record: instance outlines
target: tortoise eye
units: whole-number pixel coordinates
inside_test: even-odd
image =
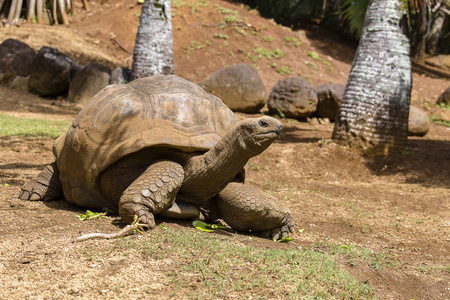
[[[269,125],[269,123],[263,120],[260,120],[259,123],[260,126],[263,127],[268,127]]]

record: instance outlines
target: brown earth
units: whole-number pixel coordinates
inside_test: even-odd
[[[355,265],[343,260],[342,266],[375,290],[377,296],[384,299],[450,299],[450,258],[449,239],[450,217],[450,127],[432,124],[429,132],[424,138],[410,138],[408,146],[403,152],[381,160],[367,159],[330,141],[333,124],[314,125],[293,120],[282,120],[284,128],[281,138],[261,155],[251,160],[248,177],[250,181],[275,195],[290,207],[298,230],[293,235],[294,240],[282,248],[311,247],[320,251],[327,251],[326,245],[357,245],[392,257],[397,262],[394,267],[371,268],[366,264]],[[160,262],[142,257],[123,257],[92,263],[84,253],[98,245],[112,245],[110,240],[93,240],[82,243],[69,243],[72,237],[89,232],[114,232],[118,228],[106,220],[82,222],[75,217],[86,210],[61,201],[44,203],[19,201],[17,197],[21,184],[32,178],[52,160],[52,139],[0,136],[0,210],[2,214],[0,230],[0,298],[65,298],[72,297],[95,298],[147,298],[151,297],[170,298],[174,287],[164,282],[164,273],[175,261]],[[356,47],[338,40],[333,33],[321,31],[294,32],[258,16],[256,12],[220,0],[200,1],[172,1],[176,74],[198,83],[209,74],[233,63],[245,62],[258,67],[268,92],[277,81],[286,77],[276,71],[280,66],[291,67],[292,74],[306,77],[314,86],[331,82],[345,84]],[[0,28],[0,42],[9,37],[20,39],[37,49],[44,45],[54,47],[71,56],[80,64],[99,61],[111,66],[131,66],[131,56],[111,41],[112,34],[123,48],[132,51],[141,7],[133,1],[89,1],[91,10],[86,12],[79,9],[69,26],[42,26],[22,24],[18,27]],[[19,82],[14,89],[0,87],[0,112],[27,118],[72,120],[80,108],[67,103],[64,98],[42,99],[30,94]],[[449,111],[434,106],[437,97],[450,85],[446,80],[413,74],[412,104],[423,109],[429,114],[450,120]],[[217,5],[238,11],[238,16],[252,26],[244,27],[219,27],[224,18]],[[244,235],[233,235],[239,242],[257,247],[280,247],[280,244],[257,238],[250,240]],[[258,58],[254,50],[256,46],[272,50],[279,48],[285,54],[281,59]],[[189,226],[189,222],[175,222],[163,220],[167,226],[176,229]],[[297,47],[286,45],[285,37],[296,37],[303,43]],[[135,280],[136,272],[150,280],[145,289]],[[246,298],[255,291],[242,291],[237,298]],[[315,60],[307,54],[313,50],[323,61]],[[198,287],[194,286],[191,292],[196,296]],[[150,231],[141,238],[152,238]],[[238,114],[240,119],[251,115]],[[215,37],[228,35],[228,39]],[[115,283],[120,289],[112,289]],[[283,298],[278,295],[268,298]]]

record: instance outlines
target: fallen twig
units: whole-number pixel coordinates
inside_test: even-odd
[[[96,233],[86,234],[75,238],[73,242],[78,242],[85,241],[85,240],[98,238],[103,239],[107,239],[120,237],[134,231],[137,231],[142,234],[143,228],[148,226],[147,224],[143,224],[139,223],[140,219],[135,216],[135,219],[133,223],[124,227],[123,229],[116,233],[107,234],[103,233]]]
[[[114,33],[111,33],[111,35],[110,40],[121,49],[127,53],[131,55],[133,55],[133,53],[132,53],[126,49],[117,41],[116,36]]]

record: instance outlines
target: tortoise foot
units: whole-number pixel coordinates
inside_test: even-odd
[[[217,204],[222,216],[226,223],[235,230],[242,231],[249,231],[262,234],[275,240],[288,237],[290,232],[292,233],[294,229],[294,223],[289,210],[285,207],[274,197],[253,186],[247,185],[240,182],[231,182],[216,198]]]
[[[267,230],[263,231],[259,234],[263,237],[269,238],[275,241],[279,239],[284,239],[288,237],[290,233],[294,233],[294,222],[291,216],[289,214],[288,217],[286,221],[284,221],[282,226],[275,228],[271,230]]]
[[[18,198],[22,200],[39,201],[39,200],[48,201],[55,200],[59,198],[63,195],[61,184],[59,178],[59,172],[56,166],[56,161],[54,163],[47,165],[45,169],[34,179],[25,183],[22,187]]]
[[[184,176],[183,168],[177,163],[170,161],[160,161],[149,166],[123,193],[119,202],[119,214],[125,223],[130,224],[134,221],[134,216],[139,217],[142,223],[148,224],[149,228],[154,228],[155,224],[154,215],[158,214],[172,206],[175,200],[178,191],[182,183]]]

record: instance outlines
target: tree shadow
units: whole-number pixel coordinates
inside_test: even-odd
[[[385,158],[366,158],[365,165],[378,176],[391,176],[400,175],[404,176],[405,183],[409,183],[418,184],[425,187],[437,187],[450,189],[450,141],[415,139],[410,139],[407,146],[401,153],[397,153]]]
[[[328,126],[324,126],[320,125],[313,126],[305,123],[305,125],[295,126],[284,126],[282,133],[276,142],[284,144],[293,143],[316,143],[323,139],[327,139],[331,138],[331,132]],[[310,128],[306,128],[307,125]],[[298,128],[302,126],[304,128]]]

